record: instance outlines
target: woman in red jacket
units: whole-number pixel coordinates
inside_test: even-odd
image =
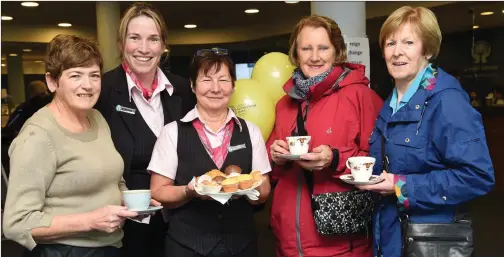
[[[325,256],[365,257],[372,256],[371,233],[335,233],[325,231],[315,223],[311,195],[326,195],[330,193],[355,191],[354,187],[339,180],[341,175],[350,173],[345,164],[348,158],[354,156],[367,156],[369,148],[368,140],[378,113],[383,103],[377,94],[369,88],[364,65],[345,63],[347,57],[345,44],[339,27],[333,20],[326,17],[314,15],[300,20],[291,35],[289,56],[291,62],[298,67],[283,88],[287,94],[277,103],[275,126],[267,144],[270,150],[270,158],[274,163],[272,178],[276,185],[273,200],[271,224],[277,240],[277,255],[284,257],[291,256],[314,257]],[[301,124],[304,124],[304,129],[311,138],[310,153],[301,156],[301,160],[290,161],[282,158],[280,154],[289,154],[288,146],[284,139],[289,136],[299,134]],[[354,218],[348,219],[342,213],[331,210],[325,210],[334,222],[352,223]],[[355,206],[352,199],[342,203],[350,207]]]

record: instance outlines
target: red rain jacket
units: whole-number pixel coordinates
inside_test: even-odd
[[[320,145],[328,145],[339,150],[339,162],[336,169],[326,168],[320,171],[314,171],[314,194],[333,192],[342,192],[352,190],[353,186],[343,183],[338,176],[351,173],[345,164],[348,158],[354,156],[369,156],[369,150],[368,141],[376,119],[383,103],[380,97],[367,86],[369,82],[365,75],[363,65],[346,63],[345,66],[351,70],[338,86],[334,87],[336,81],[343,71],[342,67],[336,66],[325,80],[316,85],[311,87],[307,97],[310,101],[305,127],[311,137],[310,150]],[[294,256],[313,257],[343,256],[348,257],[365,257],[372,256],[371,229],[368,236],[364,235],[340,236],[325,236],[317,234],[311,208],[309,193],[299,166],[294,165],[274,166],[271,174],[273,183],[276,183],[273,196],[271,223],[277,242],[277,256],[288,257]],[[287,94],[278,101],[276,108],[276,118],[273,130],[266,144],[269,149],[274,141],[278,139],[285,140],[295,128],[299,100],[293,99],[289,94],[293,95],[293,80],[289,79],[283,87]],[[302,106],[303,111],[307,102],[303,101]]]

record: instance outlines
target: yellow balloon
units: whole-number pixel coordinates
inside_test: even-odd
[[[236,81],[235,86],[235,90],[229,102],[229,107],[232,108],[236,115],[241,118],[252,122],[260,128],[262,135],[265,141],[268,139],[273,127],[275,119],[275,104],[267,97],[265,97],[264,88],[260,83],[254,80],[246,79],[241,79]]]
[[[273,52],[267,54],[260,58],[254,66],[252,73],[251,78],[258,81],[266,87],[275,104],[285,93],[282,87],[285,83],[292,75],[295,68],[290,62],[288,57],[286,54],[278,52]]]

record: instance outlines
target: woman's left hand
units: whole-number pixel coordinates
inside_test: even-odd
[[[381,194],[384,195],[394,194],[395,193],[394,184],[394,174],[388,173],[386,171],[382,171],[384,172],[379,176],[381,177],[385,179],[385,180],[377,184],[371,185],[367,185],[355,186],[358,188],[362,190],[367,190],[376,192]]]
[[[331,148],[327,145],[320,145],[320,146],[313,148],[311,153],[304,154],[299,158],[303,159],[295,162],[305,169],[310,171],[317,170],[321,170],[326,167],[329,166],[333,158],[333,153]]]

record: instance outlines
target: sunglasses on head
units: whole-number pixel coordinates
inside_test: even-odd
[[[228,51],[227,49],[219,48],[213,48],[209,49],[201,49],[196,52],[195,56],[202,56],[206,53],[212,53],[218,55],[228,55]]]

